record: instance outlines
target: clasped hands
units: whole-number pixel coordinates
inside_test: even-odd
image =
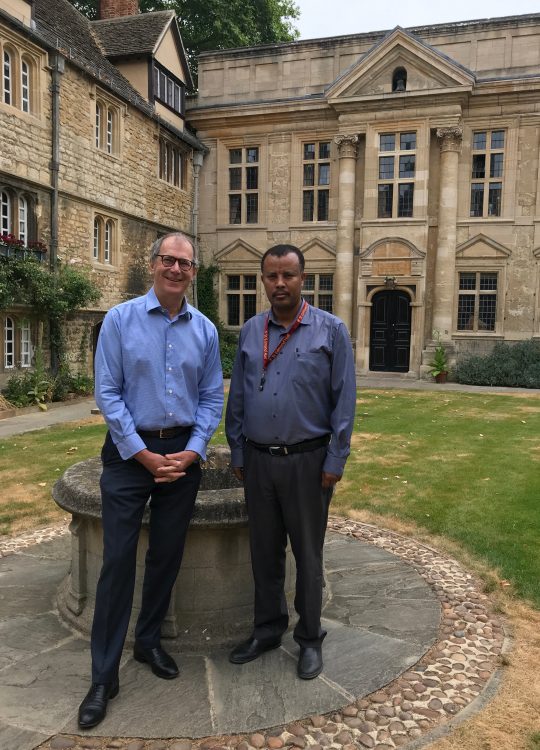
[[[199,458],[198,454],[190,450],[186,450],[176,453],[163,455],[144,449],[134,456],[154,477],[156,483],[168,483],[173,482],[182,477],[185,476],[187,468]]]

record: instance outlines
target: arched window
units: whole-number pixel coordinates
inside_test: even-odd
[[[12,318],[6,316],[4,327],[4,369],[14,368],[14,361],[15,357],[14,352],[14,323]]]
[[[11,234],[11,199],[9,193],[5,191],[2,191],[1,196],[1,234]]]
[[[107,153],[111,154],[113,151],[113,112],[108,108],[107,115],[107,126],[106,143],[106,147]]]
[[[392,92],[402,92],[406,90],[407,78],[407,73],[406,69],[402,67],[397,67],[394,72],[392,79]]]
[[[30,323],[25,320],[20,324],[20,363],[21,367],[30,367],[31,365],[32,354],[31,337],[31,332]]]
[[[21,63],[21,108],[23,112],[30,112],[30,67],[27,61],[23,60]]]
[[[12,98],[13,94],[12,87],[12,59],[10,53],[4,50],[3,55],[3,70],[2,74],[3,88],[3,101],[7,104],[12,104]]]
[[[101,219],[95,217],[94,221],[93,242],[93,257],[95,260],[99,260],[100,249],[101,245],[102,237],[102,224]]]
[[[105,225],[104,250],[104,255],[103,259],[105,263],[110,263],[111,259],[113,240],[113,222],[110,220],[108,220]]]
[[[23,196],[19,196],[18,217],[18,235],[19,239],[23,240],[26,245],[28,241],[28,204],[27,199]]]
[[[95,144],[98,149],[101,143],[101,132],[102,110],[102,105],[98,102],[96,105],[96,110],[95,133]]]

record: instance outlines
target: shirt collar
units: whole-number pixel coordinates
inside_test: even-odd
[[[146,295],[146,310],[148,313],[156,309],[162,310],[163,309],[156,295],[153,286]],[[184,297],[182,307],[176,318],[185,317],[189,320],[191,320],[192,316],[186,297]]]
[[[312,321],[312,312],[311,305],[308,304],[308,307],[300,325],[310,325]],[[282,327],[282,325],[276,321],[271,307],[268,314],[269,316],[269,321],[278,327]],[[301,297],[301,301],[296,313],[295,320],[300,312],[304,299]]]

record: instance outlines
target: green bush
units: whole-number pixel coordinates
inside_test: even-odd
[[[223,374],[224,378],[230,378],[231,376],[238,343],[238,338],[237,334],[225,330],[222,324],[217,325],[218,330],[220,347],[220,351]]]
[[[25,370],[18,374],[14,374],[10,376],[5,387],[1,393],[13,406],[22,407],[32,404],[32,398],[28,395],[33,386],[33,384],[30,371]]]
[[[528,340],[513,344],[497,343],[490,354],[483,356],[469,356],[457,362],[454,374],[455,378],[458,383],[477,385],[535,388],[540,388],[540,341]]]

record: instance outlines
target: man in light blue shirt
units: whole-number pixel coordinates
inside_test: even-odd
[[[106,315],[101,329],[95,360],[96,400],[109,429],[102,451],[103,470],[101,480],[104,547],[103,564],[97,590],[91,643],[92,659],[92,685],[79,710],[79,727],[86,729],[96,726],[105,717],[108,700],[118,695],[118,668],[130,617],[134,589],[137,544],[145,506],[150,497],[151,516],[141,607],[135,630],[134,659],[148,664],[156,676],[170,680],[178,675],[178,666],[160,645],[160,631],[181,562],[185,539],[200,482],[199,458],[204,460],[208,443],[219,422],[223,404],[223,386],[217,332],[213,324],[187,302],[185,294],[197,271],[192,242],[179,232],[158,239],[152,247],[150,263],[154,285],[146,295],[115,306]]]
[[[242,330],[231,380],[226,419],[226,430],[234,473],[244,484],[249,519],[252,565],[255,584],[254,624],[251,638],[231,650],[229,658],[233,664],[243,664],[280,645],[282,635],[288,627],[288,614],[284,591],[286,542],[289,535],[297,570],[295,605],[299,618],[293,637],[300,646],[297,672],[300,679],[314,679],[323,669],[322,643],[326,633],[321,626],[322,584],[323,580],[322,553],[329,506],[334,486],[341,478],[349,451],[356,401],[355,372],[350,338],[344,323],[333,315],[308,305],[301,296],[304,273],[304,258],[299,249],[291,245],[277,245],[266,252],[262,260],[262,280],[272,309],[248,319]]]

